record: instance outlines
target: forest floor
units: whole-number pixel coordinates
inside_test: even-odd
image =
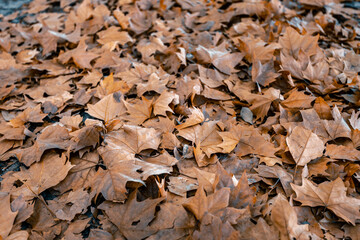
[[[67,240],[86,239],[293,239],[359,239],[360,232],[360,2],[335,0],[246,0],[242,1],[220,0],[53,0],[17,1],[1,0],[0,8],[0,239],[63,239]]]

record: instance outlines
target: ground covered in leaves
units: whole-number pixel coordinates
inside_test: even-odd
[[[357,2],[330,0],[269,1],[251,0],[240,1],[192,0],[83,0],[34,0],[21,10],[0,18],[0,226],[0,239],[202,239],[359,239],[360,233],[360,105],[360,49],[359,6]]]

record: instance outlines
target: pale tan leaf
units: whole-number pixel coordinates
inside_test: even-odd
[[[292,131],[290,135],[286,138],[286,142],[293,157],[298,166],[304,166],[312,160],[323,155],[323,152],[325,148],[322,140],[315,134],[309,130],[301,127],[297,125]]]

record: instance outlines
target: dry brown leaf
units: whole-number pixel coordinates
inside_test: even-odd
[[[60,54],[58,58],[60,62],[64,64],[68,62],[71,58],[78,67],[83,68],[91,69],[92,67],[90,63],[93,60],[98,57],[100,55],[87,51],[87,46],[84,39],[81,39],[76,49],[68,50],[68,51],[61,54]]]
[[[222,148],[224,153],[229,153],[235,149],[235,153],[239,156],[243,156],[249,154],[256,154],[271,157],[275,157],[274,155],[277,150],[271,142],[267,141],[265,137],[260,134],[258,130],[256,130],[252,127],[238,125],[231,127],[228,132],[219,132],[219,134],[224,141],[218,146]]]
[[[301,50],[309,56],[316,54],[318,50],[318,47],[317,42],[319,38],[319,36],[317,36],[313,37],[309,35],[300,35],[295,29],[291,27],[287,27],[284,36],[280,37],[279,39],[279,43],[280,43],[282,47],[282,51],[284,54],[294,56],[292,57],[297,58],[300,50]]]
[[[196,192],[195,196],[191,198],[185,203],[182,205],[188,210],[193,213],[196,218],[197,219],[201,221],[204,216],[207,212],[211,213],[215,213],[217,211],[227,207],[229,203],[230,189],[228,188],[223,188],[208,196],[206,196],[205,192],[202,186],[200,186]]]
[[[121,100],[121,93],[117,92],[110,95],[108,95],[95,104],[94,105],[88,104],[87,106],[89,110],[88,111],[89,114],[94,117],[100,119],[104,121],[106,125],[109,124],[111,120],[112,120],[120,114],[125,112],[124,104]]]
[[[41,105],[37,105],[36,107],[32,108],[28,108],[24,111],[19,114],[14,118],[11,121],[10,119],[10,124],[14,127],[20,127],[24,125],[25,123],[30,122],[37,123],[41,123],[44,121],[42,120],[47,114],[42,113],[41,109]]]
[[[254,63],[252,67],[252,81],[253,81],[265,87],[269,85],[271,83],[275,81],[278,76],[280,76],[280,74],[275,72],[274,67],[274,63],[271,61],[268,62],[264,64],[261,63],[261,61],[258,61]]]
[[[46,150],[53,149],[59,149],[66,150],[71,146],[72,142],[70,141],[71,137],[68,131],[65,127],[61,127],[60,125],[50,125],[43,130],[38,136],[34,144],[29,148],[22,149],[20,160],[22,162],[27,166],[30,166],[32,163],[40,161],[43,154]]]
[[[230,207],[239,208],[244,208],[249,205],[254,205],[256,201],[256,197],[254,196],[253,189],[250,188],[248,184],[248,179],[245,171],[244,171],[238,183],[235,188],[231,191],[230,195],[229,204]]]
[[[155,215],[155,209],[158,204],[163,200],[163,198],[153,199],[147,199],[141,202],[137,201],[136,196],[137,191],[133,191],[130,195],[128,199],[125,204],[121,204],[109,202],[103,202],[98,208],[103,210],[109,218],[110,220],[119,230],[127,239],[142,239],[152,234],[156,231],[148,227],[148,224],[154,219]]]
[[[321,157],[325,148],[322,140],[315,134],[309,130],[306,129],[299,126],[296,126],[292,131],[288,137],[286,138],[286,142],[289,148],[291,154],[293,158],[298,166],[304,166],[312,160],[316,158]]]
[[[104,188],[110,191],[106,196],[111,196],[109,200],[118,201],[123,201],[126,197],[126,190],[125,186],[128,181],[143,183],[141,179],[141,174],[136,171],[140,169],[145,165],[141,160],[136,158],[135,155],[138,154],[143,150],[150,149],[157,149],[160,143],[160,133],[152,128],[142,128],[137,126],[125,125],[118,131],[113,131],[105,135],[104,146],[98,148],[98,151],[102,157],[108,170],[99,176],[98,184],[100,188],[100,192]]]
[[[11,209],[10,202],[10,193],[0,192],[0,208],[2,209],[2,213],[0,215],[0,238],[3,239],[7,239],[8,236],[11,231],[16,215],[17,217],[17,212],[13,212]]]
[[[113,73],[110,74],[110,75],[104,78],[104,80],[100,81],[100,84],[99,91],[97,94],[100,96],[105,96],[110,94],[115,93],[119,91],[123,94],[127,93],[130,89],[126,82],[122,81],[114,81]]]
[[[159,97],[154,103],[154,115],[161,115],[166,116],[166,112],[169,112],[174,113],[173,111],[169,106],[170,103],[174,102],[174,104],[180,103],[179,102],[179,96],[176,94],[172,92],[163,92]]]
[[[277,229],[280,231],[280,239],[290,239],[294,238],[299,239],[309,239],[310,234],[308,225],[298,225],[298,218],[294,209],[287,200],[282,194],[281,194],[276,197],[273,207],[272,205],[271,218]]]
[[[153,100],[148,100],[144,97],[142,97],[141,101],[139,100],[134,102],[134,104],[129,103],[125,101],[124,100],[124,104],[127,110],[129,116],[125,116],[125,120],[126,119],[132,123],[137,124],[141,124],[146,120],[150,118],[152,113],[153,107],[152,108]]]
[[[119,28],[114,26],[111,27],[105,30],[98,32],[97,34],[99,37],[99,39],[97,40],[100,44],[110,46],[114,44],[119,44],[123,45],[129,42],[133,42],[133,39],[129,36],[128,32],[123,31],[119,31]]]
[[[73,167],[69,161],[68,162],[65,155],[60,156],[54,152],[49,152],[43,156],[43,160],[32,165],[26,170],[24,167],[21,172],[16,173],[16,178],[20,180],[24,184],[20,187],[13,190],[12,193],[15,196],[19,196],[22,194],[24,198],[28,200],[38,196],[41,193],[49,188],[54,186],[61,182],[67,175],[70,169]]]
[[[284,107],[291,108],[310,108],[311,106],[312,101],[315,100],[315,97],[310,96],[298,91],[293,91],[287,99],[281,102],[281,103]]]
[[[188,119],[186,119],[184,123],[180,124],[175,127],[178,131],[179,130],[192,126],[202,123],[205,119],[203,112],[199,109],[197,108],[192,108],[190,109],[191,113]]]
[[[356,198],[346,196],[346,188],[343,182],[339,177],[335,180],[330,182],[323,182],[317,186],[308,180],[303,178],[303,185],[299,186],[292,184],[291,185],[295,192],[297,196],[294,200],[299,201],[305,206],[315,207],[318,206],[323,206],[329,209],[335,213],[339,217],[343,219],[347,222],[355,225],[355,220],[360,218],[360,200]]]
[[[352,161],[359,161],[360,159],[360,151],[359,151],[353,147],[349,146],[337,145],[333,144],[329,144],[326,146],[326,150],[325,155],[329,156],[330,158],[337,159],[344,159]]]
[[[196,145],[195,152],[196,150],[195,157],[197,162],[199,166],[205,166],[211,163],[214,163],[214,160],[210,160],[213,153],[221,152],[222,151],[219,145],[222,141],[220,136],[217,130],[217,121],[212,121],[210,122],[206,122],[202,125],[197,125],[183,129],[181,129],[177,135],[182,137],[192,142]],[[204,151],[205,155],[202,155]]]

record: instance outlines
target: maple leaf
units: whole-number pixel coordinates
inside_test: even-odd
[[[195,157],[197,162],[199,166],[205,166],[214,160],[210,160],[211,154],[222,151],[219,145],[222,141],[220,135],[218,134],[216,124],[218,123],[215,121],[210,122],[206,122],[202,125],[197,125],[183,129],[179,130],[178,136],[180,136],[192,142],[196,145],[195,152]],[[203,151],[207,155],[201,155]]]
[[[324,125],[325,128],[331,138],[331,140],[333,140],[340,137],[351,138],[351,129],[342,116],[336,105],[332,110],[332,115],[334,120],[325,120]]]
[[[192,214],[186,211],[182,205],[184,201],[179,199],[179,201],[173,202],[166,201],[160,205],[160,212],[158,210],[156,218],[151,222],[151,228],[159,231],[156,233],[148,238],[152,240],[158,239],[164,236],[170,237],[174,236],[178,236],[180,235],[185,236],[189,230],[195,226],[195,219]]]
[[[234,68],[242,59],[244,55],[243,53],[232,53],[232,54],[227,51],[224,44],[221,44],[220,46],[210,49],[208,49],[201,45],[196,48],[196,55],[200,62],[209,63],[211,63],[218,69],[222,72],[229,75],[233,72],[234,72]]]
[[[152,128],[142,128],[137,126],[125,125],[119,130],[111,132],[105,135],[104,142],[104,146],[98,148],[97,150],[102,157],[106,166],[107,166],[108,172],[104,173],[100,179],[102,188],[110,189],[113,193],[110,195],[116,197],[110,200],[114,200],[121,201],[125,199],[126,190],[125,186],[128,181],[144,183],[141,179],[141,174],[136,171],[142,168],[141,161],[136,159],[135,155],[140,153],[142,150],[151,149],[157,149],[160,143],[159,132]]]
[[[293,176],[284,169],[282,167],[275,165],[271,167],[262,165],[259,165],[257,169],[254,169],[258,172],[259,176],[267,178],[274,178],[279,179],[284,190],[286,194],[286,196],[290,196],[293,193],[290,185],[293,181]]]
[[[220,217],[207,213],[203,219],[202,223],[201,221],[200,229],[194,232],[192,237],[197,240],[204,239],[210,239],[215,237],[221,239],[236,239],[240,238],[240,233],[233,228],[229,222],[227,222],[223,223]]]
[[[169,112],[174,113],[172,109],[168,106],[171,102],[174,102],[175,104],[179,103],[179,96],[176,94],[172,92],[170,92],[164,91],[154,103],[154,114],[157,115],[161,115],[166,116],[166,115],[167,110]]]
[[[213,213],[219,210],[227,207],[228,205],[230,193],[230,189],[228,188],[223,188],[208,196],[206,196],[205,192],[202,186],[200,186],[197,190],[195,196],[191,198],[185,203],[183,203],[183,206],[191,212],[193,213],[196,218],[197,219],[201,221],[201,220],[207,212]]]
[[[142,82],[138,83],[136,87],[138,95],[141,96],[146,92],[149,91],[154,91],[160,94],[165,91],[168,80],[166,79],[160,79],[160,78],[157,74],[153,73],[149,75],[148,80],[146,83]]]
[[[318,47],[317,42],[319,38],[319,35],[313,37],[309,35],[300,35],[296,30],[291,27],[287,27],[285,33],[282,37],[279,38],[279,42],[283,48],[282,47],[282,52],[287,55],[291,55],[297,59],[300,50],[301,50],[309,56],[316,54],[318,50]]]
[[[185,121],[184,123],[180,124],[175,127],[178,131],[179,130],[192,126],[202,123],[205,119],[203,112],[200,109],[196,108],[192,108],[190,109],[191,113]]]
[[[99,37],[98,42],[103,45],[111,45],[119,43],[119,44],[123,45],[129,42],[133,42],[133,39],[129,36],[128,32],[122,31],[118,31],[119,29],[118,27],[112,26],[107,29],[99,32],[97,34]]]
[[[0,216],[0,237],[3,239],[7,238],[7,237],[11,231],[16,215],[17,217],[18,212],[14,212],[11,210],[10,203],[10,194],[4,192],[0,192],[0,208],[2,209],[2,213]]]
[[[251,36],[242,37],[239,40],[240,44],[239,49],[245,52],[246,53],[245,58],[249,60],[249,61],[253,63],[257,61],[266,62],[272,59],[274,55],[274,51],[279,48],[281,48],[282,47],[278,44],[273,44],[275,43],[268,44],[261,39],[259,38],[255,38],[254,36],[250,35]],[[257,5],[255,4],[250,4],[253,5]]]
[[[346,196],[346,188],[343,182],[339,177],[335,180],[330,182],[323,182],[317,186],[312,183],[307,179],[303,179],[303,186],[298,186],[292,183],[291,185],[295,192],[297,196],[294,200],[299,201],[305,206],[315,207],[318,206],[323,206],[331,210],[338,216],[343,219],[347,222],[355,225],[355,220],[360,218],[360,200],[356,198]]]
[[[229,204],[230,207],[239,208],[243,208],[247,206],[247,205],[251,205],[255,204],[256,198],[253,193],[248,184],[248,179],[246,173],[246,171],[244,171],[238,183],[235,188],[231,191],[230,195]]]
[[[66,192],[70,190],[77,191],[75,190],[86,188],[91,185],[92,182],[96,173],[95,168],[98,164],[99,160],[99,154],[96,152],[88,152],[90,153],[85,153],[80,157],[71,157],[69,161],[73,167],[70,170],[66,178],[53,188],[60,192]]]
[[[61,54],[60,54],[58,58],[60,62],[64,64],[68,62],[71,58],[78,67],[83,68],[91,69],[92,67],[90,63],[93,60],[98,57],[99,57],[99,55],[91,52],[86,51],[87,47],[87,46],[84,39],[81,39],[77,47],[77,48],[68,51]]]
[[[311,102],[316,99],[315,98],[315,97],[310,96],[298,91],[293,91],[287,99],[281,102],[281,103],[284,107],[291,108],[310,108],[311,106]]]
[[[80,213],[84,210],[89,206],[91,202],[89,193],[88,193],[82,189],[77,189],[79,190],[69,192],[69,193],[63,195],[59,198],[58,199],[49,201],[49,207],[55,214],[57,218],[64,220],[71,221],[74,219],[75,215]]]
[[[109,202],[105,202],[100,205],[99,208],[105,211],[110,220],[120,231],[127,239],[142,239],[150,235],[156,231],[148,227],[148,224],[154,219],[155,215],[155,209],[158,204],[163,200],[163,198],[153,199],[147,199],[138,203],[136,196],[137,191],[133,191],[130,195],[125,204],[121,204]]]
[[[321,119],[331,120],[332,118],[331,109],[330,107],[323,98],[319,97],[315,100],[314,108],[318,114]]]
[[[73,138],[71,139],[75,142],[73,143],[71,149],[72,147],[73,151],[77,151],[84,148],[92,146],[94,148],[99,143],[100,135],[100,131],[101,133],[104,129],[102,128],[104,127],[99,124],[94,124],[82,128],[73,132],[69,133]]]
[[[41,109],[41,105],[37,105],[37,106],[32,108],[28,108],[24,111],[19,114],[14,118],[10,120],[10,124],[14,127],[18,127],[22,126],[26,123],[28,122],[39,123],[43,122],[42,120],[47,114],[42,113]]]
[[[153,100],[148,100],[144,97],[142,96],[141,100],[137,99],[132,104],[128,102],[124,101],[124,104],[127,110],[128,115],[124,117],[126,119],[135,124],[141,124],[146,120],[150,118],[152,113],[153,107]]]
[[[124,94],[128,92],[130,89],[126,82],[122,81],[114,81],[113,73],[110,74],[110,75],[104,78],[104,80],[100,81],[99,92],[97,92],[97,93],[100,98],[107,95],[118,92],[119,91]]]
[[[286,142],[293,157],[295,161],[298,166],[304,166],[312,160],[323,155],[323,152],[325,148],[323,142],[317,135],[306,129],[299,126],[296,126],[292,131],[290,135],[286,138]]]
[[[272,88],[265,90],[263,95],[250,93],[248,90],[239,85],[236,85],[233,89],[234,94],[239,97],[239,98],[252,104],[249,109],[256,115],[256,120],[259,119],[263,119],[267,114],[273,101],[277,100],[278,99],[283,99],[281,95],[279,90]]]
[[[285,197],[281,194],[276,197],[271,213],[271,218],[274,224],[280,232],[280,239],[290,239],[294,238],[299,239],[309,239],[309,235],[311,235],[309,231],[309,225],[298,225],[298,218],[296,214],[295,210],[289,203]]]
[[[261,62],[262,61],[258,61],[254,63],[252,67],[252,81],[256,82],[260,84],[265,87],[266,86],[275,81],[278,76],[280,76],[280,74],[275,72],[272,60],[268,62],[263,65]]]
[[[28,200],[39,196],[39,194],[51,187],[55,186],[63,180],[67,175],[70,169],[73,167],[70,162],[68,162],[65,155],[60,156],[54,152],[50,152],[45,154],[41,162],[34,163],[28,170],[24,168],[19,172],[15,174],[16,178],[23,182],[22,186],[12,191],[13,196],[18,196],[23,195],[24,198]]]
[[[337,159],[344,159],[352,161],[359,161],[360,159],[360,151],[359,151],[353,147],[349,146],[337,145],[333,144],[329,144],[326,146],[326,150],[325,155],[329,156],[330,158]]]
[[[34,144],[30,147],[22,150],[20,160],[22,162],[27,166],[30,166],[32,163],[40,161],[41,157],[46,150],[53,149],[60,149],[65,150],[72,145],[70,141],[71,137],[67,129],[58,125],[50,125],[43,130],[41,134],[39,134]]]
[[[276,150],[273,144],[266,140],[258,131],[251,127],[238,125],[234,125],[228,132],[219,132],[219,134],[222,138],[223,142],[218,146],[222,148],[224,153],[229,153],[235,149],[236,154],[239,156],[243,156],[249,154],[257,154],[265,156],[274,157]]]
[[[106,125],[110,123],[110,121],[123,112],[125,112],[123,101],[121,101],[121,94],[117,92],[106,96],[94,105],[89,104],[87,105],[88,109],[88,113],[92,116],[100,119],[104,121]]]

